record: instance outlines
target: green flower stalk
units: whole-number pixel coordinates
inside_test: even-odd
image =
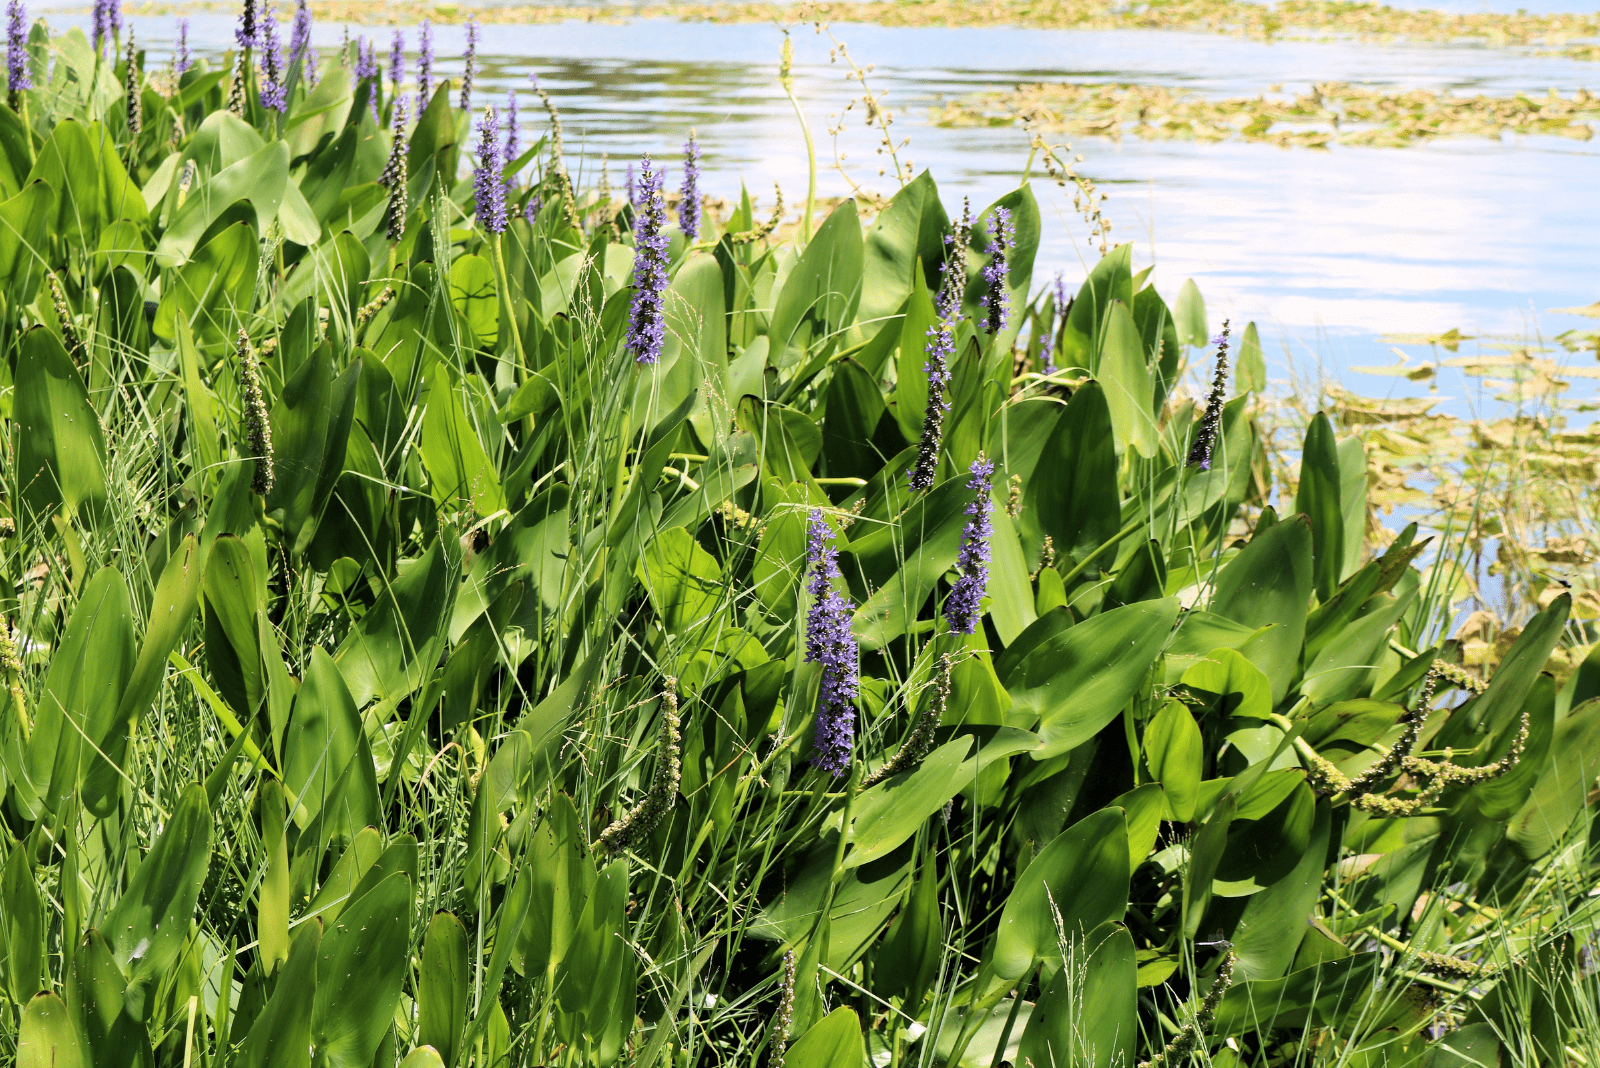
[[[772,213],[765,222],[757,225],[750,230],[738,232],[728,235],[730,242],[735,245],[742,245],[765,239],[773,233],[782,220],[784,208],[784,202],[781,187],[775,181],[775,203]]]
[[[866,789],[895,775],[918,766],[932,748],[935,733],[944,715],[950,697],[953,662],[950,654],[941,654],[939,675],[935,683],[934,695],[926,710],[917,718],[898,751],[877,770],[862,780],[861,789]]]
[[[232,79],[226,106],[226,111],[243,118],[247,75],[247,51],[242,49],[236,55]]]
[[[1231,947],[1226,953],[1204,1001],[1192,1020],[1185,1024],[1179,1032],[1155,1057],[1139,1063],[1138,1068],[1158,1068],[1179,1063],[1194,1049],[1214,1018],[1216,1010],[1223,996],[1231,985],[1237,958]]]
[[[252,491],[264,497],[269,494],[274,484],[274,463],[269,414],[261,384],[257,359],[245,331],[241,329],[238,335],[238,357],[241,393],[243,401],[244,446],[247,457],[255,460],[255,468],[252,480]]]
[[[768,1063],[770,1068],[785,1068],[786,1050],[793,1024],[796,987],[796,957],[792,950],[785,953],[783,959],[783,976],[781,987],[779,1008],[773,1024],[773,1040]]]
[[[0,669],[5,673],[10,699],[21,741],[25,744],[31,738],[31,721],[27,711],[26,697],[22,685],[22,665],[12,633],[10,622],[0,618]]]
[[[49,271],[46,275],[54,311],[58,320],[64,346],[75,365],[82,366],[85,360],[85,351],[73,321],[71,308],[67,301],[59,280],[54,271]]]
[[[615,854],[625,849],[632,843],[647,837],[675,805],[682,771],[681,730],[676,692],[677,680],[669,675],[663,679],[661,731],[658,738],[657,761],[651,785],[644,799],[629,812],[609,825],[596,840],[594,847],[597,852]]]

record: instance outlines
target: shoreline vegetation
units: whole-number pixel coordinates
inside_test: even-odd
[[[1154,0],[1145,3],[1110,5],[1089,0],[872,0],[824,3],[686,3],[573,5],[507,4],[503,6],[375,0],[338,0],[309,5],[318,20],[356,24],[414,24],[425,18],[441,24],[462,23],[475,16],[486,23],[540,24],[579,19],[594,21],[645,16],[725,23],[772,22],[859,22],[886,26],[963,28],[1005,26],[1044,29],[1163,29],[1228,34],[1264,40],[1335,35],[1395,41],[1540,45],[1544,53],[1600,61],[1600,13],[1548,14],[1406,10],[1378,4],[1323,0],[1283,0],[1270,6],[1242,0]],[[150,15],[232,10],[228,3],[143,3],[131,12]]]
[[[1446,137],[1500,137],[1505,134],[1558,136],[1576,140],[1591,140],[1600,116],[1600,98],[1582,88],[1573,94],[1461,95],[1422,89],[1395,91],[1335,82],[1314,84],[1308,92],[1285,94],[1275,85],[1272,96],[1212,98],[1168,86],[1115,83],[1020,84],[1011,90],[987,92],[951,101],[933,109],[932,120],[941,127],[1015,125],[1048,132],[1119,139],[1220,141],[1239,140],[1315,148],[1330,146],[1403,147]]]
[[[242,8],[231,51],[146,65],[117,0],[99,0],[92,32],[52,33],[11,0],[0,152],[0,1062],[35,1068],[1038,1068],[1305,1068],[1600,1063],[1600,822],[1600,594],[1595,590],[1597,437],[1566,429],[1596,337],[1576,331],[1548,346],[1447,334],[1393,340],[1432,357],[1375,370],[1420,384],[1457,369],[1501,405],[1483,422],[1441,421],[1425,400],[1366,401],[1322,385],[1276,394],[1256,324],[1219,319],[1193,280],[1160,288],[1108,232],[1094,185],[1038,137],[1015,185],[984,206],[899,163],[887,111],[868,105],[894,171],[892,197],[819,202],[808,127],[809,185],[793,231],[736,188],[706,189],[701,144],[638,158],[619,187],[568,170],[557,99],[531,80],[548,120],[523,128],[515,95],[474,86],[474,29],[457,78],[439,73],[426,24],[412,66],[402,32],[315,53],[310,9]],[[1099,252],[1079,274],[1045,276],[1034,165],[1069,190]]]

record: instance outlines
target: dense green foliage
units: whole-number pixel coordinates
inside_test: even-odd
[[[913,492],[906,478],[938,398],[923,363],[952,227],[931,175],[910,181],[867,223],[849,200],[792,239],[765,232],[749,200],[693,242],[669,226],[665,351],[652,367],[628,351],[634,207],[572,186],[553,140],[508,164],[510,228],[489,236],[473,220],[469,122],[446,84],[405,136],[406,213],[392,214],[390,102],[334,59],[312,89],[292,65],[284,116],[231,89],[233,67],[127,75],[72,34],[33,33],[34,88],[0,115],[0,414],[4,420],[6,701],[0,723],[0,1054],[27,1067],[226,1065],[903,1065],[1335,1064],[1594,1063],[1588,792],[1600,767],[1600,672],[1587,665],[1561,687],[1541,670],[1569,623],[1560,597],[1526,625],[1487,686],[1450,663],[1451,584],[1410,530],[1369,559],[1365,456],[1321,416],[1310,423],[1291,508],[1273,509],[1253,404],[1265,378],[1254,328],[1243,331],[1208,464],[1189,461],[1208,422],[1178,382],[1208,352],[1206,310],[1191,284],[1168,306],[1120,246],[1096,263],[1067,307],[1033,277],[1040,214],[1025,184],[981,213],[972,231],[933,486]],[[844,776],[810,766],[823,665],[807,659],[810,522],[827,524],[859,649],[858,725]],[[986,587],[976,634],[950,633],[944,603],[971,559],[972,465],[994,462]],[[1011,324],[991,332],[990,223],[1003,207],[1016,230],[1004,273]]]

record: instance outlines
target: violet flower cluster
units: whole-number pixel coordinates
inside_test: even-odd
[[[475,56],[478,39],[478,25],[475,16],[471,16],[466,23],[466,46],[464,54],[464,72],[459,102],[460,110],[471,113],[471,97],[473,89]]]
[[[699,236],[702,214],[698,183],[700,175],[700,150],[692,130],[684,148],[685,167],[679,207],[679,227],[691,243]]]
[[[635,195],[635,173],[633,164],[630,162],[626,165],[625,172],[624,190],[628,205],[632,206],[636,204]]]
[[[394,32],[391,46],[390,69],[390,76],[393,98],[398,101],[405,76],[405,57],[403,32],[397,28]]]
[[[1211,341],[1217,347],[1216,362],[1213,382],[1199,428],[1186,461],[1187,465],[1196,465],[1203,471],[1210,469],[1212,455],[1220,428],[1226,396],[1227,382],[1227,355],[1230,325],[1228,320],[1224,320],[1221,333]]]
[[[254,48],[258,32],[255,0],[243,0],[238,25],[235,30],[235,40],[240,52]],[[117,2],[117,0],[100,0],[100,2]]]
[[[477,169],[474,175],[474,191],[477,220],[487,234],[499,235],[507,229],[507,217],[500,142],[495,111],[491,105],[485,111],[478,125],[479,143],[477,157]]]
[[[259,36],[259,43],[261,51],[262,80],[259,92],[260,103],[264,107],[286,115],[288,101],[283,52],[279,36],[274,6],[270,1],[262,9]]]
[[[369,81],[369,103],[375,124],[381,121],[378,104],[379,88],[383,71],[376,57],[374,41],[361,36],[357,43],[357,60],[354,74],[358,84],[364,80]]]
[[[946,618],[953,633],[972,634],[976,632],[981,612],[981,602],[986,592],[992,530],[990,488],[995,465],[981,456],[970,466],[968,485],[975,497],[964,511],[969,518],[963,530],[956,566],[958,577],[945,604]]]
[[[185,17],[179,19],[177,23],[177,36],[173,64],[175,74],[181,75],[187,71],[192,64],[188,43],[189,19]]]
[[[513,164],[518,156],[520,148],[520,131],[516,91],[515,88],[508,90],[506,110],[506,130],[504,150],[504,160],[507,165]],[[508,194],[515,188],[514,178],[508,177],[505,181],[505,187]]]
[[[1005,329],[1009,316],[1009,295],[1007,283],[1008,255],[1015,245],[1015,229],[1010,209],[996,208],[990,221],[991,257],[981,272],[986,285],[986,294],[979,302],[986,309],[985,328],[992,336]]]
[[[431,20],[425,20],[420,24],[419,35],[418,78],[416,111],[419,119],[428,107],[431,91],[431,77],[434,58],[432,41]]]
[[[941,269],[943,279],[934,303],[938,321],[929,329],[924,369],[928,383],[928,401],[916,456],[909,474],[911,489],[924,490],[931,488],[936,477],[942,440],[943,420],[951,405],[945,394],[951,378],[949,366],[955,355],[955,339],[962,317],[962,298],[965,285],[967,251],[971,229],[970,203],[964,203],[963,215],[954,234],[945,238],[950,251]]]
[[[816,714],[812,765],[835,776],[843,775],[849,768],[855,725],[855,700],[858,694],[858,647],[850,628],[854,605],[837,591],[832,580],[840,577],[837,561],[838,550],[831,545],[832,534],[820,511],[813,510],[808,521],[807,564],[810,574],[806,588],[812,599],[806,622],[804,661],[821,665],[822,670]]]
[[[662,353],[665,335],[664,312],[664,296],[667,285],[667,238],[663,231],[665,208],[662,193],[663,175],[652,167],[647,153],[642,159],[637,190],[639,201],[634,223],[635,255],[632,301],[625,345],[639,364],[657,364]]]
[[[312,18],[306,0],[298,0],[291,27],[290,48],[290,67],[297,62],[301,64],[301,74],[309,86],[315,86],[318,61],[317,54],[311,43]]]
[[[123,25],[120,7],[120,0],[96,0],[93,10],[92,21],[93,44],[97,53],[103,54],[103,47],[106,42],[119,36]],[[252,10],[248,0],[245,9]]]
[[[21,0],[10,0],[7,13],[7,50],[8,94],[11,107],[16,110],[19,105],[21,92],[32,87],[26,48],[27,38],[26,10]]]
[[[1068,297],[1063,273],[1058,270],[1054,281],[1055,303],[1054,329],[1051,335],[1044,340],[1042,372],[1048,375],[1056,373],[1055,356],[1056,343],[1066,322],[1071,303]]]

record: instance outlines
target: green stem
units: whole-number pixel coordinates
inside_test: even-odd
[[[808,243],[811,235],[811,223],[816,197],[817,175],[816,153],[812,136],[802,108],[793,90],[792,77],[784,77],[783,84],[787,95],[797,117],[805,143],[808,160],[808,183],[806,201],[799,228],[799,238],[802,244]]]
[[[1140,515],[1129,521],[1112,537],[1093,550],[1062,577],[1063,587],[1068,587],[1077,578],[1102,554],[1118,545],[1123,539],[1142,527],[1145,521],[1144,516]]]

